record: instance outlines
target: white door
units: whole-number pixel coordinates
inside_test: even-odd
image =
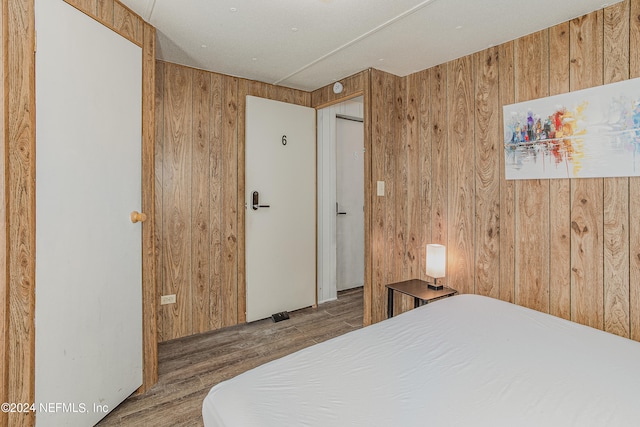
[[[337,291],[344,290],[364,285],[364,152],[364,137],[363,122],[342,118],[338,116],[336,120],[336,150],[337,176],[336,183],[337,191],[336,220],[337,244]]]
[[[142,54],[140,48],[60,0],[36,0],[36,26],[38,37],[36,60],[36,153],[36,324],[35,372],[36,422],[38,426],[91,426],[142,385],[141,223],[133,224],[128,215],[141,207],[141,112]]]
[[[316,289],[315,214],[316,204],[315,175],[315,110],[311,108],[254,97],[246,96],[246,115],[245,198],[246,206],[245,229],[246,265],[246,313],[248,322],[265,318],[275,313],[293,310],[314,305]]]

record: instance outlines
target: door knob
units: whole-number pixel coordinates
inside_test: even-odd
[[[258,208],[268,208],[271,206],[269,205],[260,205],[259,202],[259,195],[258,191],[254,191],[252,194],[252,209],[254,210],[258,210]]]
[[[339,209],[337,201],[336,203],[336,215],[345,215],[348,213],[346,212],[340,212]]]
[[[132,223],[142,222],[146,221],[147,217],[148,216],[144,213],[141,213],[136,211],[132,211],[130,215],[130,219]]]

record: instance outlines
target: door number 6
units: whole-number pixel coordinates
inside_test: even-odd
[[[287,145],[287,137],[288,136],[284,135],[282,137],[282,145]]]

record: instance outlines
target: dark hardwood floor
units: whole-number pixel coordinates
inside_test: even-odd
[[[157,427],[202,426],[201,406],[203,400],[212,386],[252,368],[301,349],[362,327],[363,313],[363,295],[362,288],[340,292],[338,300],[325,303],[316,308],[307,308],[290,313],[290,319],[276,323],[268,319],[165,342],[159,345],[159,382],[144,395],[130,397],[98,424],[98,426],[152,426]]]

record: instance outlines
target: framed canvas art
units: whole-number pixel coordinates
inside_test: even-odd
[[[569,93],[503,106],[505,171],[506,179],[541,179],[640,176],[640,79],[634,79]]]

